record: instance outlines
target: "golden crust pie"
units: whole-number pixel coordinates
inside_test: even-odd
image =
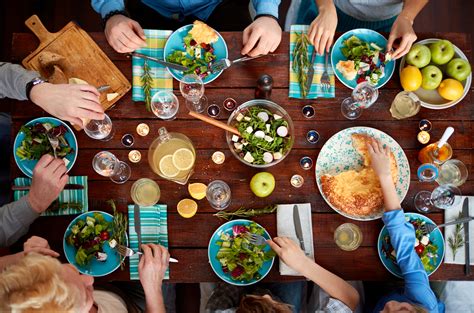
[[[189,32],[192,36],[193,39],[199,44],[203,43],[206,44],[210,44],[215,42],[218,40],[218,36],[214,29],[213,29],[206,24],[200,21],[195,21],[192,28]]]

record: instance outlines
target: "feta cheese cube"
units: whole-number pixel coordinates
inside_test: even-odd
[[[250,134],[253,132],[253,128],[250,126],[249,125],[246,129],[246,132]]]
[[[239,141],[239,137],[236,135],[232,135],[232,139],[230,139],[234,142],[238,142]]]
[[[242,120],[244,117],[245,116],[241,113],[239,113],[236,118],[236,119],[238,122],[242,121]]]
[[[274,159],[277,160],[281,159],[283,156],[281,152],[274,152],[273,155]]]
[[[101,252],[97,252],[96,257],[98,261],[104,262],[106,261],[108,256],[107,255],[106,253]]]
[[[64,158],[62,159],[66,167],[67,167],[70,162],[68,159]]]
[[[423,236],[420,242],[425,246],[428,245],[429,241],[429,238],[427,236]]]
[[[265,137],[265,133],[263,131],[259,130],[255,132],[254,136],[257,138],[263,139]]]
[[[275,120],[278,120],[282,118],[283,117],[277,114],[274,114],[273,116]]]
[[[109,241],[109,245],[111,249],[112,247],[112,249],[116,247],[117,245],[117,241],[114,239],[113,239]]]
[[[201,58],[201,48],[196,46],[195,49],[195,57],[197,58]]]
[[[251,121],[251,117],[245,116],[244,119],[246,121]]]
[[[271,125],[270,124],[266,124],[265,127],[266,127],[266,131],[269,132],[270,132]]]
[[[268,142],[271,142],[275,139],[270,136],[267,135],[263,138]]]
[[[48,130],[52,129],[52,126],[48,123],[43,123],[43,127],[47,130],[45,131],[50,131]]]
[[[234,142],[234,148],[235,146],[236,150],[242,150],[243,146],[243,144],[241,143],[236,142],[235,144]]]
[[[360,62],[359,65],[359,69],[363,71],[364,72],[369,70],[370,68],[370,64],[364,62]]]
[[[249,144],[246,140],[242,140],[242,142],[243,146],[247,146]]]
[[[255,160],[254,157],[248,152],[247,152],[244,157],[244,160],[248,162],[249,163],[255,162],[253,161]]]

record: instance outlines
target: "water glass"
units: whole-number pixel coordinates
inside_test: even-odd
[[[146,178],[141,178],[134,183],[131,188],[131,197],[134,203],[140,206],[151,206],[155,205],[159,201],[161,193],[158,184],[154,181],[150,179]]]
[[[107,151],[101,151],[94,156],[92,163],[94,170],[100,175],[105,177],[109,177],[114,183],[121,184],[125,183],[129,179],[131,174],[131,170],[128,164],[124,162],[119,160],[115,155]]]
[[[231,200],[231,192],[230,188],[226,182],[219,180],[215,180],[210,183],[207,187],[206,193],[206,197],[211,206],[212,207],[217,210],[223,210],[227,208],[230,204]]]
[[[450,209],[459,205],[460,204],[461,194],[460,190],[455,186],[451,184],[444,184],[446,185],[441,185],[434,189],[433,192],[425,191],[421,191],[416,194],[414,201],[415,207],[419,212],[423,213],[427,213],[432,212],[435,208],[442,209]]]
[[[439,175],[439,171],[437,166],[431,163],[426,163],[421,165],[420,165],[417,170],[417,174],[419,181],[424,182],[431,182],[435,181],[438,177]]]
[[[440,185],[447,184],[451,184],[457,187],[459,187],[465,183],[468,177],[468,170],[466,166],[462,161],[455,159],[450,159],[442,164],[439,171],[439,175],[435,181]]]
[[[84,126],[84,131],[90,138],[103,141],[107,141],[111,140],[114,134],[115,130],[114,130],[112,122],[110,118],[107,114],[104,114],[104,120],[89,120]]]
[[[337,227],[334,233],[334,239],[339,248],[345,251],[353,251],[357,249],[361,245],[363,237],[360,228],[356,225],[352,223],[344,223]]]
[[[341,105],[341,111],[344,117],[348,119],[352,120],[356,119],[360,117],[363,109],[367,109],[373,104],[374,104],[378,97],[378,90],[373,86],[367,82],[362,82],[357,85],[354,89],[352,93],[351,97],[344,99]]]
[[[175,119],[177,112],[178,114],[179,104],[178,98],[170,91],[160,91],[155,93],[151,101],[151,109],[154,114],[159,118],[163,120],[171,120]]]
[[[204,84],[202,80],[198,75],[194,74],[186,74],[180,81],[180,90],[182,95],[186,100],[186,105],[189,110],[194,111],[198,113],[202,113],[205,109],[207,105],[207,97],[204,96]]]

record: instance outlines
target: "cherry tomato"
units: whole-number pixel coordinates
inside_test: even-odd
[[[415,247],[415,250],[418,255],[421,255],[423,252],[425,248],[422,244],[419,244],[419,245]]]
[[[104,241],[109,239],[109,233],[106,231],[102,231],[100,234],[100,239]]]

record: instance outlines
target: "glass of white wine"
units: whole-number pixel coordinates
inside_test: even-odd
[[[150,179],[146,178],[142,178],[133,183],[131,190],[131,197],[134,203],[138,204],[140,206],[152,206],[156,204],[159,200],[161,195],[159,185],[154,181]]]
[[[202,80],[198,75],[194,74],[186,74],[180,81],[180,90],[182,95],[186,100],[186,105],[189,110],[194,111],[198,113],[202,113],[205,109],[207,105],[207,98],[204,94],[204,84]]]
[[[117,157],[113,154],[107,151],[101,151],[94,156],[92,163],[94,170],[100,175],[105,177],[109,177],[114,183],[121,184],[125,183],[129,179],[131,174],[131,170],[128,164],[122,161],[119,161]]]
[[[457,187],[459,187],[465,183],[468,177],[468,170],[466,166],[462,161],[455,159],[451,159],[441,164],[439,171],[439,175],[435,181],[440,185],[447,184],[451,184]]]
[[[88,120],[86,124],[85,122],[84,129],[85,132],[90,138],[103,141],[107,141],[111,140],[114,134],[114,130],[112,122],[110,118],[107,114],[104,114],[104,120]]]
[[[334,233],[334,239],[339,248],[345,251],[353,251],[357,249],[361,245],[363,237],[360,228],[356,225],[352,223],[344,223],[337,227]]]

